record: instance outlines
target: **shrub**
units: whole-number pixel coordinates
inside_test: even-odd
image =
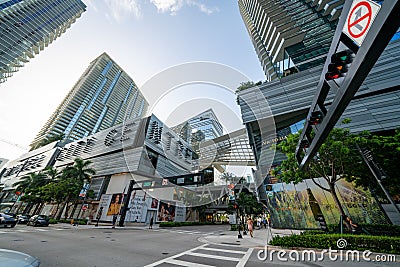
[[[50,218],[49,223],[52,224],[57,224],[58,222],[56,219],[52,218]]]
[[[288,248],[295,247],[299,247],[323,249],[329,249],[327,248],[337,249],[337,241],[342,238],[346,240],[347,246],[343,249],[350,250],[367,250],[385,253],[400,253],[400,237],[376,236],[343,234],[345,235],[335,234],[303,234],[301,235],[294,235],[281,237],[277,236],[273,237],[270,243],[272,245],[280,246]]]

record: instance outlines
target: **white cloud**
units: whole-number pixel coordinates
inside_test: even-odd
[[[150,0],[151,3],[156,6],[158,12],[163,13],[169,13],[172,15],[176,15],[177,13],[185,4],[189,6],[195,6],[202,12],[207,14],[211,14],[217,11],[218,11],[218,9],[214,7],[215,8],[210,8],[208,7],[204,4],[194,0]]]
[[[131,15],[133,14],[136,18],[140,18],[141,16],[141,10],[139,2],[139,0],[104,0],[107,5],[110,9],[111,13],[115,20],[120,21],[127,16]]]
[[[215,7],[211,8],[208,7],[204,4],[191,0],[187,0],[188,4],[191,5],[198,7],[200,11],[209,15],[215,12],[219,11],[218,8]]]
[[[157,10],[161,13],[165,13],[169,12],[172,15],[176,15],[177,11],[178,11],[183,7],[184,1],[182,0],[150,0],[151,3],[156,6]]]
[[[125,18],[132,15],[137,18],[142,18],[141,6],[141,2],[143,4],[144,0],[103,0],[110,12],[105,17],[111,17],[115,20],[119,22]],[[209,15],[219,10],[215,7],[211,8],[202,3],[197,0],[147,0],[156,7],[159,13],[168,13],[171,15],[175,15],[186,5],[192,7],[197,7],[199,11]],[[99,4],[98,0],[85,0],[86,4],[91,8],[97,11],[99,10],[98,6]]]

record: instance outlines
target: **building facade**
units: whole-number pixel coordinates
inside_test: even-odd
[[[37,54],[65,32],[81,15],[86,9],[86,5],[80,0],[51,0],[47,1],[33,0],[0,0],[0,19],[1,23],[0,36],[0,83],[2,83],[15,72]]]
[[[330,1],[325,0],[321,1],[313,0],[294,0],[290,1],[276,0],[238,0],[240,12],[264,71],[268,82],[293,73],[301,71],[323,64],[330,47],[331,42],[342,7],[344,0]]]
[[[4,186],[4,190],[0,194],[0,210],[8,210],[12,205],[16,209],[24,203],[15,204],[15,183],[31,172],[37,173],[42,171],[48,166],[53,166],[59,170],[73,164],[75,158],[92,161],[90,167],[96,170],[96,174],[91,178],[91,188],[94,192],[94,198],[89,201],[89,209],[84,213],[80,213],[83,218],[92,213],[96,213],[101,206],[105,211],[109,209],[110,204],[116,195],[127,195],[130,182],[135,182],[129,201],[129,209],[126,216],[128,222],[140,221],[145,222],[156,216],[155,221],[171,220],[178,221],[185,221],[185,210],[182,206],[186,199],[193,191],[182,186],[189,177],[184,177],[180,180],[172,181],[164,178],[175,176],[183,176],[191,173],[193,160],[196,156],[188,144],[153,115],[149,117],[128,119],[122,123],[76,141],[60,146],[61,142],[55,142],[31,151],[14,160],[10,161],[2,172],[0,183]],[[172,218],[165,218],[160,207],[172,206],[177,215]],[[54,216],[56,205],[48,204],[40,213]],[[101,221],[111,221],[113,213],[103,212]],[[79,209],[70,209],[68,216],[75,217],[79,213]],[[25,207],[21,206],[18,210],[23,211]]]
[[[200,142],[210,140],[222,136],[223,132],[223,128],[213,110],[209,109],[203,112],[172,128],[176,132],[190,144],[191,144],[194,149],[198,151],[199,144]]]
[[[146,100],[130,76],[105,53],[104,53],[91,62],[89,66],[59,106],[39,132],[31,144],[32,149],[36,147],[43,141],[58,135],[63,135],[64,139],[73,141],[93,134],[122,122],[124,119],[139,118],[143,116],[146,112],[148,105]]]

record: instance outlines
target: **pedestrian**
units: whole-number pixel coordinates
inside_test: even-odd
[[[263,223],[265,230],[267,227],[267,219],[265,216],[263,219]]]
[[[257,217],[257,228],[260,229],[261,229],[261,225],[262,221],[261,217]]]
[[[112,228],[116,228],[115,227],[117,220],[118,214],[114,214],[113,216],[112,223]]]
[[[97,227],[99,223],[99,221],[102,215],[103,210],[103,206],[102,208],[101,206],[97,214],[96,219],[96,223],[95,227]]]
[[[253,235],[253,221],[249,216],[247,222],[247,227],[251,237],[255,237]]]
[[[154,221],[153,217],[151,217],[149,225],[149,229],[153,229],[152,228]]]

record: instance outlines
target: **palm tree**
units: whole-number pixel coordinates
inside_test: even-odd
[[[85,180],[89,182],[90,182],[91,178],[91,176],[95,174],[96,173],[95,169],[89,167],[90,163],[91,165],[93,163],[89,160],[86,160],[86,161],[80,158],[75,158],[73,168],[74,168],[73,172],[75,176],[78,180],[79,181],[83,183]]]
[[[28,202],[29,203],[28,207],[31,208],[33,205],[41,202],[41,198],[38,194],[40,187],[44,186],[47,182],[43,174],[39,172],[40,173],[36,173],[32,172],[22,177],[21,178],[18,182],[14,183],[15,189],[17,191],[23,192],[24,194],[21,199]]]
[[[46,182],[44,178],[44,175],[40,173],[35,174],[37,173],[31,172],[33,173],[30,173],[25,176],[21,177],[19,181],[13,184],[13,186],[15,186],[16,191],[21,191],[19,192],[27,193],[45,184]]]
[[[44,173],[49,181],[59,181],[60,177],[61,179],[62,171],[58,171],[57,169],[52,166],[51,166],[44,168]]]

